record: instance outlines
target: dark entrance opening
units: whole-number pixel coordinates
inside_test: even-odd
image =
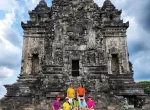
[[[118,54],[112,54],[111,66],[111,70],[113,74],[119,74],[119,63]]]
[[[33,54],[32,61],[32,74],[37,74],[39,71],[39,59],[38,54]]]
[[[72,76],[76,77],[79,76],[79,60],[72,60]]]
[[[110,14],[110,20],[113,20],[113,14]]]

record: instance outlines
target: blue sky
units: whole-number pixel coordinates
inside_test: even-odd
[[[38,4],[40,0],[0,0],[0,97],[1,99],[6,92],[5,88],[2,86],[5,84],[11,84],[15,82],[16,82],[18,76],[19,76],[21,64],[22,51],[23,31],[21,27],[21,21],[22,21],[26,22],[29,18],[28,13],[28,11],[34,9],[34,7]],[[150,48],[150,42],[149,44],[150,38],[150,0],[111,0],[114,5],[119,9],[122,9],[123,13],[122,14],[122,18],[124,22],[128,21],[130,22],[130,26],[127,32],[128,48],[130,56],[130,60],[133,64],[134,75],[135,81],[146,80],[150,80]],[[104,1],[105,0],[93,0],[101,7]],[[51,0],[46,0],[49,6],[51,5]]]

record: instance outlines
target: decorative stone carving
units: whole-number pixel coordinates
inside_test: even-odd
[[[104,59],[105,59],[104,54],[101,50],[99,53],[98,51],[98,63],[101,64],[103,63]]]
[[[102,7],[100,7],[91,0],[52,0],[52,6],[48,7],[45,0],[41,0],[37,6],[31,11],[29,11],[30,19],[27,23],[21,23],[22,27],[24,31],[24,37],[22,67],[22,73],[19,77],[16,83],[9,85],[5,85],[7,90],[7,94],[0,101],[0,105],[3,110],[20,110],[27,109],[32,104],[36,110],[40,110],[49,109],[47,104],[51,104],[53,99],[55,98],[55,95],[60,94],[62,101],[66,96],[66,91],[70,83],[74,84],[75,89],[79,86],[79,82],[83,84],[86,90],[86,98],[88,94],[92,94],[93,98],[95,102],[95,110],[106,109],[108,105],[114,102],[116,106],[115,107],[116,109],[123,110],[122,100],[124,99],[123,97],[119,98],[115,98],[115,95],[124,96],[130,99],[130,96],[143,96],[144,92],[143,89],[135,85],[133,80],[133,76],[132,65],[129,62],[129,59],[127,55],[126,36],[126,30],[130,23],[123,23],[123,20],[120,20],[121,11],[120,11],[112,4],[110,0],[105,0],[105,1]],[[77,71],[79,75],[74,75],[70,73],[73,71],[72,60],[77,60]],[[116,74],[121,72],[120,71],[124,72],[124,74]],[[34,55],[36,55],[36,59],[34,59]],[[116,57],[112,56],[114,55],[119,55]],[[129,63],[131,65],[129,70]],[[31,73],[37,73],[36,75]],[[128,74],[126,72],[128,69]]]
[[[96,60],[95,51],[87,51],[86,53],[87,57],[86,58],[87,64],[95,64],[96,62]]]
[[[54,57],[54,64],[57,65],[62,65],[63,61],[63,52],[59,49],[58,51],[58,48],[55,52]]]
[[[117,48],[113,47],[108,51],[112,54],[118,54],[119,52],[119,50]]]

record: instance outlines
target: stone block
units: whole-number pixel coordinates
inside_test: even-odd
[[[70,83],[74,83],[73,84],[76,89],[81,82],[87,91],[86,94],[91,94],[96,103],[95,104],[96,110],[103,110],[100,108],[104,108],[108,110],[123,110],[118,107],[124,107],[124,98],[119,96],[134,95],[143,95],[143,90],[135,88],[133,80],[133,73],[132,66],[131,62],[128,62],[128,54],[126,42],[126,29],[129,25],[128,22],[124,24],[120,18],[121,12],[112,4],[110,0],[106,0],[104,3],[104,6],[100,7],[93,2],[93,0],[53,0],[52,7],[48,7],[44,0],[38,0],[40,1],[36,8],[29,12],[30,17],[31,19],[25,23],[21,23],[24,33],[24,38],[22,63],[21,72],[19,78],[17,82],[11,85],[5,85],[7,92],[4,98],[0,100],[3,104],[2,107],[5,107],[5,110],[13,110],[14,106],[16,110],[50,110],[52,101],[53,101],[58,93],[61,97],[61,100],[64,101],[64,97],[66,97],[66,91]],[[73,62],[73,60],[79,60],[79,62]],[[112,92],[111,97],[110,96],[109,92]],[[28,104],[35,104],[33,106]]]
[[[115,107],[111,106],[109,106],[108,105],[107,110],[115,110]]]
[[[134,105],[128,105],[127,108],[132,109],[134,108]]]
[[[34,110],[34,108],[26,108],[23,110]]]

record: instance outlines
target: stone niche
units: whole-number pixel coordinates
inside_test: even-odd
[[[125,23],[120,19],[122,11],[117,9],[110,0],[105,0],[103,6],[99,7],[93,0],[53,0],[50,8],[44,0],[41,0],[35,8],[29,12],[30,19],[25,23],[22,22],[21,25],[24,31],[24,39],[21,72],[16,83],[9,85],[4,85],[8,92],[0,101],[0,108],[3,110],[47,110],[51,109],[51,104],[57,94],[60,94],[61,98],[61,103],[63,103],[66,96],[66,91],[70,83],[73,83],[76,90],[80,83],[82,83],[86,90],[86,94],[85,98],[87,99],[88,94],[91,94],[95,102],[95,110],[113,110],[111,109],[120,110],[127,110],[128,105],[135,105],[134,108],[140,108],[142,103],[142,99],[145,95],[142,87],[140,87],[134,83],[133,75],[132,64],[129,60],[127,45],[126,31],[129,26],[129,22]]]

